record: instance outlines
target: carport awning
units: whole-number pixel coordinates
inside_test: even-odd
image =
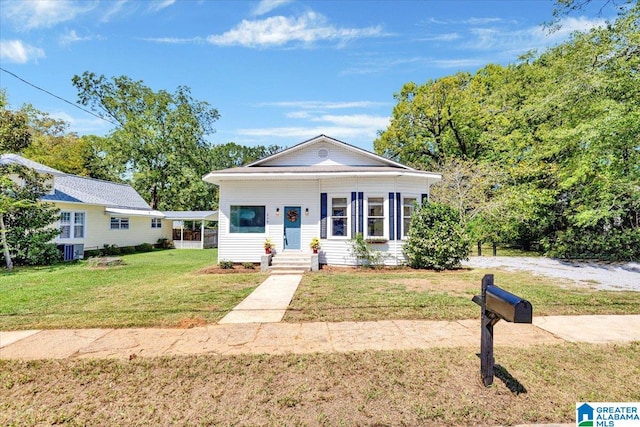
[[[166,216],[162,212],[155,210],[142,210],[134,209],[114,208],[110,208],[105,208],[105,213],[113,214],[117,215],[138,216],[158,218],[163,218]]]

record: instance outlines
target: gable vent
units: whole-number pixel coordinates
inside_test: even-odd
[[[323,159],[324,159],[328,158],[329,154],[329,150],[326,148],[320,148],[317,153],[318,158]]]

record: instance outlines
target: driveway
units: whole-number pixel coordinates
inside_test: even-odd
[[[578,284],[588,286],[600,290],[625,291],[640,291],[640,263],[614,263],[569,261],[553,259],[542,257],[486,257],[470,257],[469,261],[463,262],[463,266],[467,267],[488,269],[497,268],[512,271],[529,271],[536,275],[572,280]]]

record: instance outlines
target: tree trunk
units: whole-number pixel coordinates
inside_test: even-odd
[[[1,242],[3,246],[4,255],[7,269],[10,271],[13,269],[13,264],[11,258],[7,241],[6,236],[6,230],[4,220],[4,214],[0,214],[0,234]]]

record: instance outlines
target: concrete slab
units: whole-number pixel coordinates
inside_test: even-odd
[[[78,354],[81,349],[92,343],[109,332],[109,329],[83,329],[79,330],[44,330],[16,342],[3,348],[0,355],[4,359],[21,359],[26,360],[45,359],[61,359],[73,357]]]
[[[30,336],[40,332],[40,330],[26,330],[24,331],[6,331],[4,332],[0,331],[0,348],[7,346]]]
[[[534,317],[533,321],[534,325],[549,332],[557,337],[567,341],[574,342],[607,343],[612,342],[628,342],[640,340],[640,315],[620,315],[616,316],[602,315],[583,315],[581,316],[554,316]]]
[[[270,276],[239,304],[230,312],[217,323],[221,324],[256,323],[274,323],[282,320],[302,278],[301,274],[280,274]]]

